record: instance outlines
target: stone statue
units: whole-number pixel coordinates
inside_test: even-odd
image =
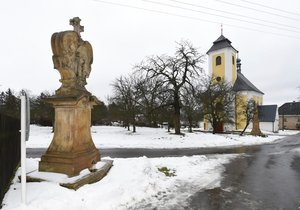
[[[98,99],[85,89],[86,81],[90,74],[91,70],[91,65],[93,61],[93,53],[91,43],[82,40],[80,34],[83,30],[83,26],[80,26],[80,19],[76,17],[70,20],[70,24],[74,27],[74,31],[66,31],[54,33],[51,38],[51,44],[53,53],[53,57],[54,68],[58,70],[61,76],[60,82],[62,83],[61,87],[57,90],[55,95],[45,99],[54,106],[55,110],[54,135],[51,143],[46,152],[41,158],[39,165],[39,171],[57,172],[66,174],[71,177],[79,174],[82,169],[91,168],[100,160],[100,154],[93,142],[90,129],[91,125],[91,111],[94,106],[101,103]]]
[[[80,32],[84,32],[84,27],[80,25],[80,18],[76,17],[70,20],[70,24],[74,27],[74,31],[66,31],[54,33],[51,38],[51,43],[53,54],[52,58],[54,64],[54,68],[58,70],[61,76],[60,82],[62,83],[61,87],[56,91],[56,95],[67,96],[76,96],[84,94],[91,94],[85,89],[85,85],[87,84],[86,80],[89,76],[91,71],[91,65],[93,61],[93,52],[91,44],[87,41],[83,41],[81,37]]]

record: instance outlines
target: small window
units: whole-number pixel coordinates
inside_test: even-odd
[[[216,78],[217,82],[220,82],[221,81],[221,77],[219,76],[217,77]]]
[[[287,122],[287,118],[284,117],[284,122]]]
[[[232,58],[232,65],[235,65],[235,59],[233,55]]]
[[[221,65],[222,61],[221,63],[221,56],[217,56],[216,59],[216,65]]]

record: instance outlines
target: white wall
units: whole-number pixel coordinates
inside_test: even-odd
[[[274,122],[260,122],[260,127],[261,131],[277,132],[278,132],[278,120],[276,123],[276,121]]]

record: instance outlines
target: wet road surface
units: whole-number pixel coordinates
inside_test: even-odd
[[[242,147],[238,146],[235,147],[217,147],[209,148],[191,148],[169,149],[155,149],[133,148],[113,148],[99,149],[101,157],[122,158],[142,157],[145,156],[150,158],[159,157],[173,157],[190,156],[195,155],[218,154],[229,154],[250,152],[256,151],[260,146],[244,146]],[[27,148],[27,157],[32,158],[39,158],[46,152],[46,148]]]
[[[294,150],[300,147],[300,134],[292,136],[287,137],[283,140],[274,144],[260,146],[259,150],[241,156],[226,166],[224,177],[220,188],[213,189],[199,192],[188,198],[190,206],[186,209],[221,210],[231,210],[235,209],[250,210],[300,210],[300,155]]]

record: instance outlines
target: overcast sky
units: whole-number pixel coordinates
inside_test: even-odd
[[[132,67],[143,60],[146,56],[166,54],[172,55],[175,51],[176,41],[189,40],[204,55],[220,35],[220,25],[223,24],[224,34],[238,51],[242,62],[242,73],[256,86],[265,93],[264,98],[264,104],[276,104],[280,106],[285,102],[297,100],[300,95],[299,87],[300,83],[300,0],[294,0],[189,0],[88,0],[1,0],[0,5],[1,31],[0,36],[2,40],[0,74],[0,91],[5,90],[9,87],[17,92],[23,89],[30,90],[32,94],[38,94],[43,91],[53,92],[60,87],[59,81],[60,77],[59,72],[53,68],[50,40],[52,33],[72,29],[68,22],[70,18],[78,16],[82,19],[81,23],[86,29],[80,36],[92,44],[94,53],[94,61],[87,88],[91,92],[101,100],[106,101],[106,97],[112,93],[111,83],[118,77],[132,72]],[[207,69],[207,61],[202,68]]]

